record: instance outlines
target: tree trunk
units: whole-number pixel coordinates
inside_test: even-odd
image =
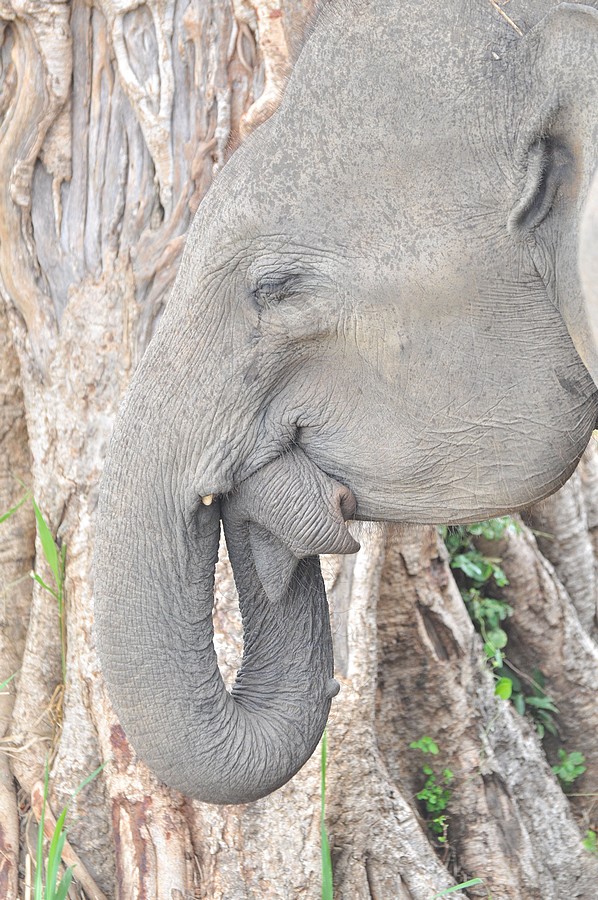
[[[78,859],[71,896],[130,898],[318,898],[321,893],[320,832],[320,759],[317,753],[291,783],[263,801],[232,809],[207,806],[166,790],[135,757],[105,695],[94,644],[92,562],[98,483],[116,411],[167,298],[192,214],[229,154],[273,109],[315,4],[288,0],[154,0],[145,3],[0,1],[0,289],[7,308],[0,307],[0,515],[24,495],[24,482],[32,491],[59,545],[66,545],[66,674],[63,678],[61,629],[56,601],[27,575],[32,566],[51,587],[53,577],[36,536],[30,500],[0,527],[0,583],[2,591],[0,681],[19,671],[0,699],[0,897],[23,897],[26,859],[41,805],[39,782],[50,765],[50,807],[55,815],[100,762],[109,761],[100,775],[71,801],[65,863]],[[483,878],[467,896],[520,900],[594,897],[598,859],[582,847],[580,830],[597,826],[588,798],[567,798],[560,789],[531,725],[494,695],[493,678],[435,532],[364,525],[359,528],[362,549],[356,557],[325,560],[340,690],[329,723],[327,811],[336,897],[427,900],[459,879]],[[555,536],[539,548],[526,531],[501,546],[509,579],[510,641],[519,667],[540,666],[560,710],[558,722],[565,747],[585,752],[589,767],[578,793],[596,794],[595,624],[598,464],[591,450],[574,482],[552,501],[551,512],[530,511],[532,527]],[[456,773],[448,806],[448,842],[435,840],[413,795],[423,788],[422,757],[408,745],[426,734],[438,742],[441,762]],[[242,634],[232,578],[224,546],[217,572],[216,639],[222,670],[232,676],[240,656]]]

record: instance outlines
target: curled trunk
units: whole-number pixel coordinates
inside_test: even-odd
[[[106,473],[96,552],[96,628],[103,669],[119,718],[138,753],[168,785],[208,803],[241,803],[257,800],[284,784],[311,756],[322,734],[337,684],[334,680],[328,605],[316,553],[325,550],[350,551],[359,548],[344,526],[343,515],[352,509],[349,491],[314,471],[299,450],[265,467],[221,504],[224,528],[238,591],[244,629],[243,661],[230,694],[225,688],[213,643],[214,570],[217,562],[220,527],[220,503],[192,502],[189,509],[179,511],[179,498],[185,491],[157,493],[160,471],[177,470],[174,461],[167,464],[140,440],[130,442],[130,423],[143,423],[132,400],[117,431]],[[314,530],[312,517],[297,519],[294,498],[301,500],[314,473],[320,484],[319,497],[328,506]],[[278,524],[283,537],[266,529],[264,522]],[[290,523],[285,527],[284,507],[291,507]],[[165,511],[172,511],[165,527]]]

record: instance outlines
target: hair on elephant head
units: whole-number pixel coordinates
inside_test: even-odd
[[[250,802],[285,783],[313,753],[335,692],[328,610],[316,554],[357,550],[344,522],[350,517],[416,523],[472,521],[525,506],[557,489],[569,477],[589,439],[598,411],[595,387],[579,356],[592,368],[594,357],[578,273],[581,213],[598,157],[598,14],[592,5],[512,0],[507,19],[491,4],[331,0],[323,8],[297,62],[280,109],[233,155],[194,218],[172,296],[119,415],[102,484],[96,555],[97,640],[103,669],[118,714],[136,751],[167,784],[210,803]],[[244,625],[244,660],[231,693],[224,688],[212,642],[213,580],[222,518],[238,590]]]

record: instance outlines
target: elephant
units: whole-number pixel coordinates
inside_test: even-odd
[[[598,159],[598,4],[511,0],[507,13],[492,1],[328,0],[320,9],[288,82],[280,107],[235,152],[206,195],[192,223],[171,296],[118,415],[100,490],[95,557],[95,626],[100,660],[115,710],[135,751],[166,784],[206,803],[233,804],[255,801],[287,782],[315,751],[336,692],[328,608],[317,555],[357,551],[347,520],[461,524],[520,509],[556,491],[573,472],[597,422],[598,395],[590,373],[598,368],[579,270],[581,215]],[[244,630],[243,662],[231,691],[224,686],[213,645],[212,606],[221,521],[237,586]]]

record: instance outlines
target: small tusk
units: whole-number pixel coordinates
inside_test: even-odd
[[[213,494],[209,494],[201,497],[202,504],[206,506],[210,506],[212,504],[213,500]]]

